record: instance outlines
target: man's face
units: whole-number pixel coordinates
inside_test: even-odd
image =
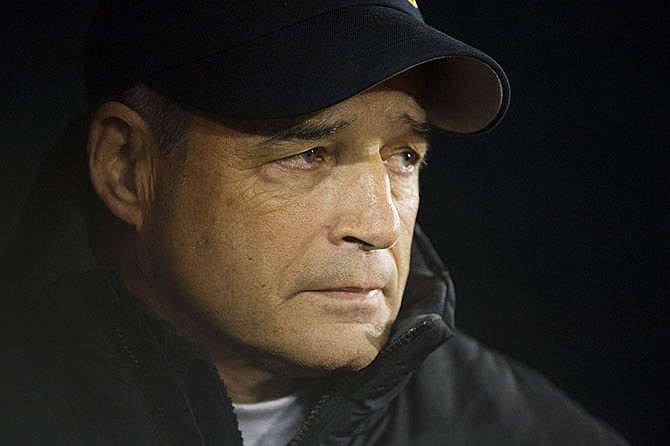
[[[290,366],[290,370],[360,369],[371,362],[387,340],[390,328],[398,313],[408,273],[412,236],[419,200],[418,169],[427,149],[425,112],[418,103],[418,73],[409,73],[286,127],[273,122],[242,122],[218,121],[198,115],[193,118],[184,159],[173,163],[160,159],[154,169],[153,195],[138,234],[140,269],[159,297],[169,302],[176,324],[207,338],[210,351],[213,344],[238,353],[260,366],[268,368]]]

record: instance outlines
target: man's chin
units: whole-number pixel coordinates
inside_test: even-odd
[[[343,344],[336,342],[316,345],[296,351],[288,352],[275,352],[266,365],[272,367],[272,371],[285,377],[304,378],[315,378],[345,372],[361,370],[371,364],[378,355],[387,337],[366,338],[358,344],[350,343]]]
[[[264,364],[264,368],[276,376],[285,378],[300,379],[312,379],[321,378],[347,372],[354,372],[363,369],[372,363],[376,357],[376,354],[363,357],[347,358],[315,358],[311,358],[307,361],[303,361],[298,358],[284,358]]]
[[[233,343],[227,337],[228,345],[234,345],[233,350],[251,366],[264,371],[278,378],[289,379],[315,378],[350,371],[358,371],[371,364],[384,346],[390,333],[391,322],[375,323],[328,322],[322,320],[318,323],[303,323],[297,330],[285,331],[277,330],[274,337],[266,337],[242,341],[238,339]]]

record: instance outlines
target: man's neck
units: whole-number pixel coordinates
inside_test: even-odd
[[[228,348],[211,348],[203,342],[203,344],[210,354],[221,378],[224,382],[229,395],[234,403],[241,404],[249,404],[277,399],[296,392],[306,385],[306,380],[297,378],[283,377],[249,361],[237,352]]]

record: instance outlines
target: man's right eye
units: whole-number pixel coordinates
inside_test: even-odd
[[[285,167],[290,169],[307,170],[315,169],[316,168],[325,161],[325,149],[322,147],[315,147],[303,152],[284,158],[278,160],[277,162],[280,166]]]

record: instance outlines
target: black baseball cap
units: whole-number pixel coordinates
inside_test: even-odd
[[[86,75],[89,105],[93,109],[139,82],[184,105],[222,116],[247,119],[289,118],[318,111],[347,99],[407,70],[420,66],[426,83],[426,105],[432,125],[452,133],[467,134],[480,133],[493,128],[502,118],[509,103],[509,83],[501,67],[488,55],[426,24],[414,0],[243,0],[239,1],[171,0],[107,0],[101,4],[91,24],[87,38]]]

